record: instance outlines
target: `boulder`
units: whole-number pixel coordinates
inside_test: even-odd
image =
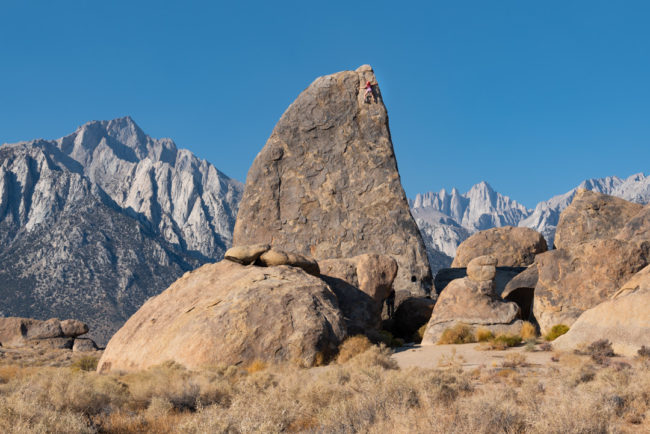
[[[442,292],[437,300],[423,338],[422,344],[433,344],[437,343],[444,330],[460,323],[487,328],[495,334],[504,333],[518,333],[521,328],[520,309],[516,303],[503,301],[495,292],[495,272],[496,258],[489,256],[482,256],[472,260],[468,266],[468,277],[452,280]]]
[[[317,276],[320,274],[318,263],[314,260],[298,254],[274,249],[270,249],[262,254],[259,258],[259,263],[264,266],[273,266],[286,265],[300,268],[312,275]]]
[[[62,339],[65,337],[61,327],[61,323],[58,319],[54,318],[44,321],[30,318],[10,317],[0,318],[0,343],[5,347],[37,346],[47,346],[43,341],[50,339]],[[54,342],[51,347],[59,347],[59,343]]]
[[[322,260],[318,262],[321,273],[321,278],[327,282],[336,294],[340,308],[346,320],[349,334],[364,334],[379,327],[384,300],[389,295],[393,281],[397,271],[396,261],[388,256],[373,254],[364,254],[352,258],[332,259]]]
[[[579,189],[570,205],[560,214],[554,241],[556,248],[560,249],[565,248],[584,242],[615,238],[618,234],[633,217],[641,211],[642,206],[619,198],[583,189]]]
[[[471,260],[467,266],[467,275],[469,279],[479,282],[488,281],[494,281],[496,276],[496,271],[497,259],[493,256],[488,255],[477,257]]]
[[[646,205],[643,209],[636,214],[630,219],[616,236],[617,239],[628,241],[636,241],[640,242],[646,240],[650,240],[650,205]]]
[[[63,335],[67,337],[76,337],[84,334],[88,332],[89,330],[88,326],[84,323],[77,320],[69,319],[60,322],[60,325]]]
[[[451,268],[467,267],[470,261],[478,256],[491,255],[497,259],[500,266],[515,267],[524,267],[533,263],[535,255],[547,251],[547,245],[543,236],[533,229],[522,227],[503,226],[481,231],[469,237],[458,246],[455,257],[452,263]]]
[[[346,71],[318,78],[291,104],[275,127],[265,146],[256,157],[248,173],[244,195],[240,204],[233,235],[234,245],[265,243],[281,250],[297,249],[297,253],[315,258],[319,262],[324,259],[349,258],[368,252],[390,255],[399,263],[394,288],[408,290],[417,296],[430,293],[432,280],[426,252],[419,230],[410,212],[408,202],[401,184],[388,125],[388,116],[377,84],[373,88],[376,98],[365,103],[363,86],[367,80],[376,83],[372,69],[366,65],[354,71]]]
[[[381,305],[391,292],[393,283],[398,271],[398,266],[396,260],[389,256],[374,254],[364,254],[357,257],[357,267],[356,267],[359,289],[370,296],[374,301]]]
[[[612,344],[613,351],[617,354],[633,357],[642,346],[650,347],[650,265],[634,276],[616,293],[614,297],[582,313],[566,334],[559,337],[553,343],[554,348],[562,350],[569,350],[602,339],[608,339]]]
[[[535,289],[538,279],[538,274],[537,265],[534,264],[529,267],[518,274],[511,279],[500,294],[503,299],[517,303],[521,310],[522,318],[535,323],[532,310]]]
[[[98,372],[123,371],[142,369],[171,360],[192,369],[211,364],[246,365],[258,360],[272,363],[289,361],[306,367],[317,364],[335,352],[338,345],[346,335],[344,320],[338,308],[336,296],[324,281],[308,274],[300,268],[286,266],[264,267],[248,267],[225,260],[218,263],[205,265],[181,278],[160,294],[148,300],[110,340],[98,364]]]
[[[74,340],[72,348],[72,352],[89,352],[98,350],[96,343],[92,339],[86,338],[78,338]]]
[[[568,249],[554,250],[538,255],[536,259],[538,278],[534,293],[533,312],[543,334],[547,333],[553,325],[560,324],[571,326],[583,312],[609,299],[621,286],[626,281],[650,262],[650,242],[638,243],[612,239],[587,242],[575,245]]]
[[[50,349],[73,349],[73,344],[74,338],[64,337],[59,337],[55,338],[32,339],[28,341],[28,346],[33,348]]]
[[[232,247],[226,251],[224,258],[231,261],[244,265],[249,265],[254,263],[263,253],[267,252],[271,247],[267,244],[253,244],[251,245],[240,245]]]
[[[501,294],[511,280],[522,272],[528,268],[526,267],[504,267],[496,266],[495,291],[497,294]],[[467,276],[467,268],[446,268],[438,271],[435,278],[435,288],[437,295],[453,280]]]

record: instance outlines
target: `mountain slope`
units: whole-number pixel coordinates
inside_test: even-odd
[[[242,185],[217,171],[212,165],[195,157],[188,151],[180,150],[168,139],[156,140],[149,138],[127,117],[113,121],[92,122],[83,126],[74,134],[55,141],[40,140],[0,146],[0,316],[13,316],[77,318],[89,323],[92,335],[101,345],[148,298],[159,293],[185,272],[206,262],[220,259],[229,244]]]

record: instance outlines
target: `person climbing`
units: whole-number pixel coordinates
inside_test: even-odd
[[[365,87],[365,92],[364,99],[365,103],[370,103],[370,98],[377,99],[374,97],[373,84],[369,81],[367,81]]]
[[[395,293],[394,289],[392,289],[390,293],[386,299],[385,299],[387,310],[387,314],[389,318],[391,320],[394,314]]]

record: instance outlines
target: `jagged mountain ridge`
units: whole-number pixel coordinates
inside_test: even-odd
[[[423,236],[434,274],[440,269],[450,265],[458,245],[472,234],[481,230],[509,225],[534,228],[545,237],[550,247],[553,245],[554,236],[560,213],[570,204],[578,188],[582,188],[619,197],[637,203],[645,204],[650,202],[650,178],[639,172],[624,179],[614,176],[597,179],[589,179],[567,192],[537,204],[534,209],[529,209],[515,201],[495,191],[485,182],[478,183],[465,194],[461,194],[454,188],[449,194],[444,188],[439,192],[430,192],[419,194],[409,202],[411,210]]]
[[[185,272],[206,262],[220,259],[231,242],[232,229],[244,185],[225,176],[210,164],[185,150],[178,150],[170,139],[155,140],[145,135],[129,117],[111,121],[89,122],[70,135],[55,141],[39,140],[0,146],[0,298],[0,316],[28,316],[42,319],[75,317],[89,323],[92,335],[101,345],[148,298],[160,292]]]

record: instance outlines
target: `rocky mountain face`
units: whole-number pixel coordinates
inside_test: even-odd
[[[245,190],[234,232],[234,245],[265,243],[284,251],[293,251],[319,260],[351,257],[366,253],[390,254],[399,264],[394,288],[420,295],[426,295],[433,285],[425,248],[402,187],[389,130],[387,111],[371,67],[366,64],[355,71],[346,71],[318,78],[300,94],[279,120],[266,144],[254,161],[248,173]],[[367,81],[374,84],[371,95],[366,96],[363,88]]]
[[[206,262],[220,259],[231,242],[231,234],[243,186],[219,172],[210,164],[175,146],[170,139],[157,140],[146,136],[129,117],[110,121],[90,122],[64,138],[52,141],[39,140],[0,146],[0,312],[0,316],[21,316],[41,319],[75,317],[89,324],[91,337],[103,344],[146,299],[160,292],[185,272]]]
[[[494,227],[509,226],[529,227],[541,233],[545,238],[549,247],[553,246],[554,237],[560,214],[572,201],[579,188],[615,196],[635,203],[644,204],[650,203],[650,178],[642,174],[636,174],[624,179],[615,176],[603,178],[586,180],[576,187],[565,193],[539,203],[531,210],[506,196],[494,191],[485,181],[473,186],[466,194],[460,194],[455,188],[449,193],[444,190],[419,194],[409,202],[412,213],[421,231],[433,273],[442,268],[449,267],[460,243],[476,232]]]

